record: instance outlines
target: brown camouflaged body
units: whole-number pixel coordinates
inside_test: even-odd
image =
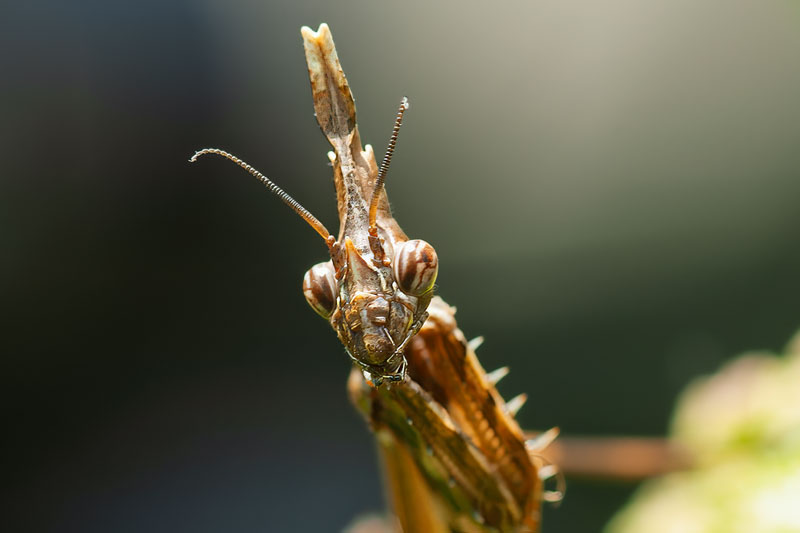
[[[324,23],[317,32],[302,28],[317,119],[335,151],[331,154],[341,227],[337,243],[330,249],[337,280],[337,306],[329,321],[358,366],[352,371],[348,386],[353,402],[368,420],[381,448],[394,511],[405,532],[538,532],[542,485],[539,479],[537,461],[526,449],[524,436],[457,326],[453,309],[438,297],[411,297],[397,290],[391,267],[396,247],[408,239],[392,217],[384,191],[378,210],[379,249],[367,233],[367,208],[378,171],[371,147],[362,148],[355,119],[355,106],[328,28]],[[385,329],[391,329],[389,343],[396,345],[406,335],[404,350],[389,355],[374,318]],[[376,387],[368,378],[395,371],[399,379]]]

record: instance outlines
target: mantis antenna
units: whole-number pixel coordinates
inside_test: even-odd
[[[315,230],[320,234],[329,246],[336,240],[322,223],[306,209],[283,190],[260,172],[245,162],[229,153],[219,149],[211,148],[207,148],[197,151],[188,161],[195,162],[200,156],[208,154],[215,154],[223,157],[235,163],[247,171],[266,186],[268,190],[276,195],[311,226]]]
[[[377,209],[381,192],[384,186],[386,176],[396,144],[404,113],[409,107],[409,103],[407,97],[403,97],[397,113],[395,122],[385,155],[381,164],[370,203],[369,216],[369,231],[371,235],[376,236],[377,232],[376,220],[377,216]]]

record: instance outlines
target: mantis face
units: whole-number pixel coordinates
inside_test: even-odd
[[[427,315],[426,310],[431,299],[438,270],[438,258],[432,246],[421,240],[408,240],[393,246],[383,243],[384,259],[378,262],[371,251],[359,251],[350,238],[346,236],[343,246],[335,245],[332,249],[333,260],[318,264],[307,271],[303,283],[303,292],[308,302],[317,313],[328,320],[350,356],[377,386],[383,379],[400,380],[404,374],[405,360],[402,352],[406,344],[422,325]]]

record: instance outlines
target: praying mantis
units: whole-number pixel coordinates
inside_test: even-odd
[[[316,30],[301,28],[317,121],[333,149],[327,154],[333,168],[340,225],[338,236],[333,236],[321,222],[264,175],[228,152],[211,148],[198,151],[190,161],[210,153],[225,157],[247,170],[305,220],[324,239],[331,259],[313,266],[305,275],[302,288],[306,299],[314,311],[330,323],[354,365],[348,381],[349,396],[375,434],[384,465],[387,487],[398,529],[405,532],[534,533],[540,530],[542,501],[560,499],[561,491],[544,491],[543,482],[556,474],[556,468],[541,457],[541,451],[556,438],[557,428],[528,439],[513,417],[525,401],[524,394],[505,402],[494,386],[507,372],[507,367],[486,374],[475,355],[478,342],[468,342],[455,323],[455,310],[434,294],[439,259],[433,247],[423,240],[409,239],[392,216],[384,184],[408,101],[404,98],[398,111],[386,155],[379,167],[371,145],[362,146],[352,94],[340,64],[330,30],[324,23]]]

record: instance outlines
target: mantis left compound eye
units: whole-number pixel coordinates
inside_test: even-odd
[[[395,280],[402,291],[412,296],[421,296],[433,289],[438,273],[438,257],[433,247],[423,240],[414,239],[402,243],[397,249],[393,263],[393,271]]]

